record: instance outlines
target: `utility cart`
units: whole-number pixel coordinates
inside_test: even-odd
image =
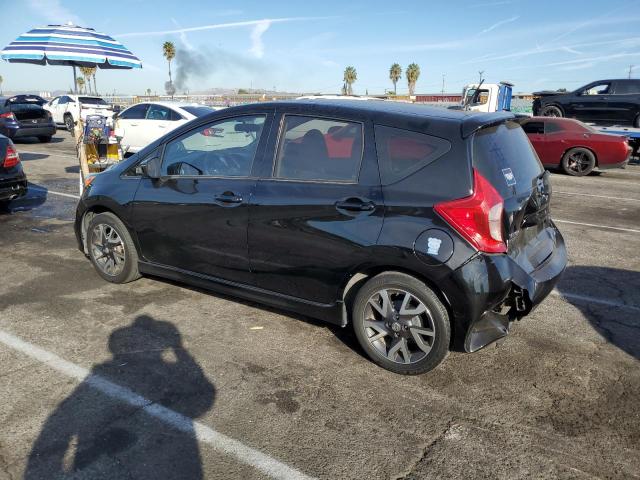
[[[76,122],[75,128],[76,150],[79,163],[79,190],[81,194],[90,181],[92,177],[124,159],[118,136],[116,137],[111,118],[98,115],[88,115],[84,120],[80,119]]]

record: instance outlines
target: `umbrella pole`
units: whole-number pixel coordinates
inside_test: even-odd
[[[77,66],[73,65],[73,72],[74,82],[73,93],[76,94],[77,94],[77,80],[76,67]]]

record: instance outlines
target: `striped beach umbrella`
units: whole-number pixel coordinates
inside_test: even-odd
[[[107,35],[88,28],[69,24],[65,25],[50,25],[33,29],[21,35],[7,46],[0,53],[0,57],[8,62],[17,63],[28,63],[40,65],[57,65],[72,66],[74,70],[74,87],[76,78],[75,67],[92,67],[96,66],[103,69],[129,69],[142,67],[141,61],[119,42]]]

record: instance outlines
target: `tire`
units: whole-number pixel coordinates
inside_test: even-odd
[[[564,116],[562,110],[558,107],[554,105],[550,105],[542,108],[540,114],[541,116],[550,117],[562,117]]]
[[[121,284],[128,283],[141,277],[138,268],[138,256],[135,246],[127,229],[120,219],[115,215],[109,212],[105,212],[94,216],[90,222],[85,235],[90,259],[96,270],[101,277],[109,282]]]
[[[64,122],[67,129],[70,133],[73,138],[75,135],[75,123],[71,114],[66,114],[64,117]]]
[[[592,172],[596,165],[596,156],[591,150],[581,147],[577,147],[568,150],[563,156],[561,166],[564,172],[572,176],[585,176]]]
[[[398,272],[385,272],[374,277],[365,283],[356,296],[353,307],[353,327],[358,341],[371,360],[383,368],[396,373],[408,375],[422,374],[433,369],[443,361],[448,354],[451,335],[451,327],[447,310],[436,294],[422,282],[412,276]],[[385,302],[384,296],[390,300]],[[393,308],[385,308],[385,304]]]
[[[39,136],[38,139],[41,143],[50,143],[52,139],[52,137],[50,136]]]

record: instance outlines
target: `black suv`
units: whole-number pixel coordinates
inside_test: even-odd
[[[133,281],[143,274],[160,276],[289,309],[344,326],[351,323],[364,350],[378,364],[397,373],[416,374],[435,368],[457,344],[470,353],[506,335],[511,321],[525,316],[553,290],[567,262],[563,238],[549,217],[550,182],[525,134],[511,113],[474,114],[393,102],[338,100],[304,101],[254,104],[222,110],[193,121],[164,136],[124,162],[94,177],[79,202],[75,225],[79,246],[105,280],[118,283]]]
[[[563,93],[548,91],[534,92],[533,111],[534,116],[546,116],[574,118],[586,122],[613,125],[631,125],[640,129],[640,80],[630,79],[620,79],[618,80],[604,80],[593,82],[574,91]]]

